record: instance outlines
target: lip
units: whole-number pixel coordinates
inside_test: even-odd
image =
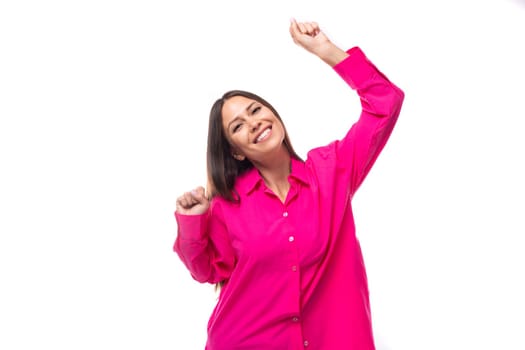
[[[269,129],[270,133],[272,132],[272,128],[269,124],[269,126],[262,128],[261,127],[261,131],[255,135],[253,143],[256,144],[258,143],[257,139],[259,138],[261,134],[262,134],[267,130]],[[265,139],[264,139],[260,141],[264,141],[269,135],[267,135]]]

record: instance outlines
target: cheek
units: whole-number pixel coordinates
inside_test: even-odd
[[[232,149],[241,149],[246,142],[245,140],[246,136],[242,134],[244,133],[239,132],[229,138],[229,143]]]
[[[284,126],[283,124],[279,122],[277,125],[278,125],[278,128],[279,132],[282,134],[283,140],[285,136],[285,131]]]

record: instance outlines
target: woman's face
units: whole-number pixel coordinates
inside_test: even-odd
[[[269,108],[257,101],[243,96],[234,96],[224,102],[222,110],[222,123],[225,134],[233,149],[233,155],[236,159],[241,160],[245,157],[254,162],[262,161],[275,152],[281,150],[285,136],[285,131],[282,123]]]

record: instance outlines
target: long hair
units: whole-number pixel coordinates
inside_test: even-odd
[[[226,101],[230,98],[236,96],[242,96],[256,101],[269,108],[282,124],[285,132],[284,145],[291,156],[297,159],[301,159],[294,150],[283,122],[278,113],[271,104],[261,97],[253,93],[241,90],[233,90],[227,92],[213,104],[210,113],[207,146],[207,163],[208,185],[208,192],[211,199],[217,195],[221,196],[227,200],[234,202],[238,201],[238,197],[234,192],[234,186],[236,178],[241,174],[247,170],[253,168],[253,164],[246,158],[240,161],[233,158],[231,145],[227,139],[222,124],[222,109]]]

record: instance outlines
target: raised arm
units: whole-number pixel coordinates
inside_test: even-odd
[[[362,110],[359,120],[354,124],[343,139],[330,145],[327,150],[337,157],[337,164],[340,169],[345,168],[350,194],[354,193],[363,181],[389,138],[398,117],[405,94],[372,64],[359,47],[355,47],[345,52],[331,42],[315,22],[305,22],[299,23],[292,19],[290,26],[290,33],[295,43],[317,56],[334,69],[352,89],[356,90],[360,98]]]

